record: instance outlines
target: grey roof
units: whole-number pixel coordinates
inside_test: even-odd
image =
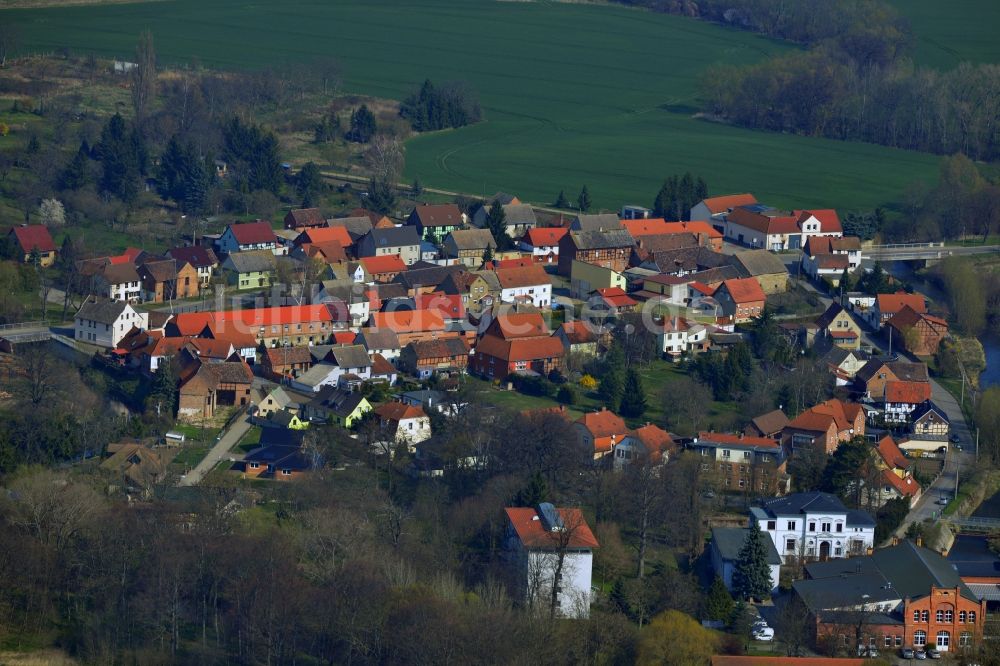
[[[329,352],[328,357],[334,361],[336,365],[342,368],[359,368],[370,367],[371,363],[368,353],[364,346],[356,344],[354,345],[334,346]]]
[[[350,236],[355,240],[370,232],[373,228],[371,220],[366,216],[356,216],[358,217],[335,218],[327,220],[327,225],[331,227],[341,226],[346,228]]]
[[[581,250],[609,248],[620,248],[631,247],[635,244],[632,236],[625,230],[620,228],[606,231],[594,230],[575,231],[570,232],[569,236],[576,247]]]
[[[815,322],[818,328],[823,329],[827,329],[837,316],[844,312],[844,308],[836,302],[832,302],[828,308],[824,312]]]
[[[765,500],[762,507],[771,517],[796,515],[808,513],[847,513],[847,509],[838,497],[832,494],[823,492],[807,492],[805,493],[795,493],[781,497]]]
[[[322,281],[322,287],[328,297],[336,298],[348,303],[359,303],[368,300],[363,292],[362,286],[348,278],[349,279],[340,279],[326,280]]]
[[[967,577],[1000,578],[1000,557],[990,549],[986,535],[972,535],[960,534],[957,535],[947,556],[947,561],[955,567],[960,576]],[[994,583],[991,587],[998,588]]]
[[[99,273],[108,284],[121,284],[129,282],[138,282],[140,278],[136,266],[131,263],[113,264],[105,264],[100,270]]]
[[[533,208],[527,204],[507,204],[502,206],[505,214],[505,223],[510,226],[517,225],[523,226],[527,225],[532,227],[537,225],[537,219]]]
[[[918,405],[910,415],[909,417],[911,422],[914,422],[931,412],[933,412],[939,416],[946,424],[950,424],[947,414],[931,400],[927,400]]]
[[[826,577],[796,581],[792,587],[810,609],[815,610],[832,609],[897,600],[904,596],[900,591],[892,588],[889,581],[881,572],[864,567],[861,572],[854,571],[854,561],[861,558],[830,560],[851,566],[850,573],[846,573],[842,576]],[[924,595],[930,592],[929,587],[924,590]]]
[[[766,435],[781,431],[789,422],[787,415],[779,408],[753,418],[751,422],[758,430]]]
[[[748,536],[749,528],[734,528],[716,527],[711,530],[713,545],[720,554],[723,560],[736,560]],[[781,565],[781,559],[771,539],[763,533],[760,538],[767,548],[767,560],[769,565]]]
[[[878,596],[889,594],[886,599],[910,598],[915,599],[929,595],[931,587],[944,588],[960,588],[961,594],[967,598],[975,600],[975,596],[962,581],[955,566],[937,553],[905,540],[894,546],[875,550],[871,555],[806,564],[805,570],[809,580],[795,583],[795,589],[801,593],[799,583],[804,583],[816,603],[813,608],[821,608],[835,600],[845,601],[846,590],[855,593],[854,600],[859,600],[863,594],[869,594],[869,602],[876,602]]]
[[[384,247],[420,246],[420,238],[414,226],[403,226],[399,227],[376,229],[372,229],[366,236],[366,241],[372,243],[375,248]]]
[[[346,416],[352,413],[365,398],[358,392],[349,392],[339,388],[331,386],[324,386],[316,395],[310,404],[330,410],[332,412],[341,416]]]
[[[710,284],[720,282],[731,279],[737,279],[740,277],[738,269],[730,265],[726,265],[699,271],[685,276],[693,281],[698,281],[706,284]]]
[[[867,513],[861,510],[852,509],[847,512],[846,525],[852,527],[876,527],[876,521]]]
[[[855,350],[851,350],[833,346],[828,351],[823,357],[824,361],[831,365],[838,367],[851,356],[863,360],[867,355],[862,352]]]
[[[229,254],[223,266],[239,273],[260,272],[273,271],[276,267],[276,257],[270,250],[259,250],[255,251],[238,252]]]
[[[297,377],[293,382],[306,386],[314,387],[318,385],[332,373],[336,366],[331,363],[322,362],[317,364]]]
[[[122,301],[101,300],[99,301],[89,301],[84,304],[76,314],[77,318],[108,324],[113,324],[129,304]]]
[[[736,262],[745,269],[749,277],[756,277],[761,275],[776,274],[787,274],[787,269],[785,265],[778,256],[767,250],[761,249],[736,252],[733,257]]]
[[[476,250],[488,248],[496,249],[496,242],[489,230],[485,229],[467,229],[465,230],[456,230],[451,232],[444,242],[448,244],[450,238],[450,243],[454,246],[456,250]]]
[[[900,380],[905,381],[925,382],[929,380],[927,365],[921,362],[893,361],[887,364],[892,371]]]
[[[487,284],[488,289],[495,292],[499,292],[501,289],[500,283],[495,271],[489,270],[483,270],[479,271],[474,271],[474,273],[483,279]]]
[[[440,403],[445,400],[446,394],[441,391],[427,389],[407,392],[400,395],[404,402],[419,405],[424,405],[431,401],[431,403]]]
[[[462,265],[440,266],[435,265],[424,268],[414,268],[398,274],[392,281],[403,285],[406,289],[410,289],[420,286],[436,286],[441,284],[448,275],[454,272],[462,272],[468,269]]]
[[[574,218],[569,226],[572,231],[605,231],[623,229],[621,222],[617,215],[613,213],[607,213],[605,214],[589,214],[579,215]]]
[[[691,272],[721,267],[732,268],[738,272],[738,268],[732,267],[730,258],[705,247],[695,247],[686,247],[662,251],[656,251],[652,253],[653,261],[660,270],[666,273],[673,273],[679,271]]]
[[[400,349],[401,347],[397,333],[390,328],[363,328],[358,334],[355,339],[355,343],[362,345],[370,352],[374,350],[389,349]]]

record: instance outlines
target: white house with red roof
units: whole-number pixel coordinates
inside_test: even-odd
[[[223,254],[255,250],[269,250],[276,254],[281,254],[284,250],[279,248],[278,239],[269,223],[265,221],[259,220],[254,222],[228,225],[226,229],[221,235],[217,242],[217,248]]]
[[[558,262],[559,242],[568,232],[568,228],[554,227],[537,227],[528,230],[521,238],[519,242],[520,249],[524,252],[530,253],[534,260],[543,263],[554,263]]]
[[[725,236],[728,240],[753,248],[761,248],[773,251],[778,251],[802,248],[809,238],[821,236],[839,237],[843,236],[842,227],[836,212],[832,209],[810,210],[780,211],[762,204],[736,206],[725,218]]]
[[[657,340],[657,348],[665,357],[677,362],[686,353],[704,351],[707,346],[708,338],[708,328],[700,323],[677,316],[664,318],[662,324],[655,329]]]
[[[430,438],[432,433],[429,417],[421,407],[402,402],[388,402],[373,410],[378,419],[384,435],[391,438],[393,443],[405,443],[411,449],[416,444]]]
[[[708,198],[701,201],[691,208],[689,216],[690,221],[702,220],[721,225],[724,221],[725,216],[729,214],[735,207],[757,204],[757,201],[753,194],[743,193]]]
[[[524,603],[544,610],[552,607],[554,586],[555,611],[558,616],[573,618],[588,618],[591,600],[593,550],[600,546],[579,508],[557,508],[549,503],[542,503],[535,507],[507,507],[505,511],[508,521],[506,544],[511,563],[515,570],[519,593]]]
[[[538,308],[547,308],[551,306],[552,284],[551,279],[541,266],[535,265],[528,267],[521,268],[499,269],[494,272],[501,286],[500,302],[511,303],[521,302],[528,303]]]

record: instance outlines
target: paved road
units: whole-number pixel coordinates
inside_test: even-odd
[[[901,537],[911,523],[937,518],[944,506],[934,503],[943,495],[951,496],[955,494],[956,476],[961,468],[967,470],[975,464],[974,445],[975,441],[957,400],[942,386],[932,379],[932,399],[947,415],[950,421],[951,431],[959,436],[964,451],[959,451],[950,446],[947,454],[943,471],[930,487],[925,488],[922,496],[907,515],[896,534]],[[887,346],[884,340],[874,338],[864,321],[854,317],[862,331],[862,344],[871,346],[875,350],[880,350]],[[825,308],[833,301],[829,296],[819,291],[809,281],[801,281],[806,288],[817,293]]]
[[[866,259],[884,261],[931,259],[941,259],[951,256],[989,254],[1000,252],[1000,246],[994,245],[974,245],[972,246],[952,246],[929,248],[874,248],[862,251],[862,256]]]
[[[180,479],[177,485],[180,487],[193,486],[201,482],[205,475],[215,468],[218,463],[229,458],[230,450],[235,447],[243,436],[249,431],[252,426],[249,422],[248,417],[244,414],[241,418],[237,419],[229,429],[223,433],[221,437],[200,463],[192,470]]]

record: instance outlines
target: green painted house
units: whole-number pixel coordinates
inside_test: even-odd
[[[274,279],[277,267],[277,261],[275,255],[269,250],[257,250],[229,254],[221,266],[226,276],[228,284],[241,290],[248,289],[269,287]]]
[[[358,392],[349,392],[333,386],[325,386],[315,395],[317,396],[303,407],[303,416],[307,421],[320,420],[349,429],[368,412],[373,409],[371,403]]]

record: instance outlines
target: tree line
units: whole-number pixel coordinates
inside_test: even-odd
[[[811,51],[784,56],[745,66],[718,65],[706,70],[701,89],[709,112],[729,122],[747,128],[867,142],[899,148],[946,154],[960,152],[980,160],[995,160],[1000,154],[1000,139],[995,126],[1000,113],[1000,65],[964,63],[947,72],[917,67],[906,61],[865,66],[826,46]]]

